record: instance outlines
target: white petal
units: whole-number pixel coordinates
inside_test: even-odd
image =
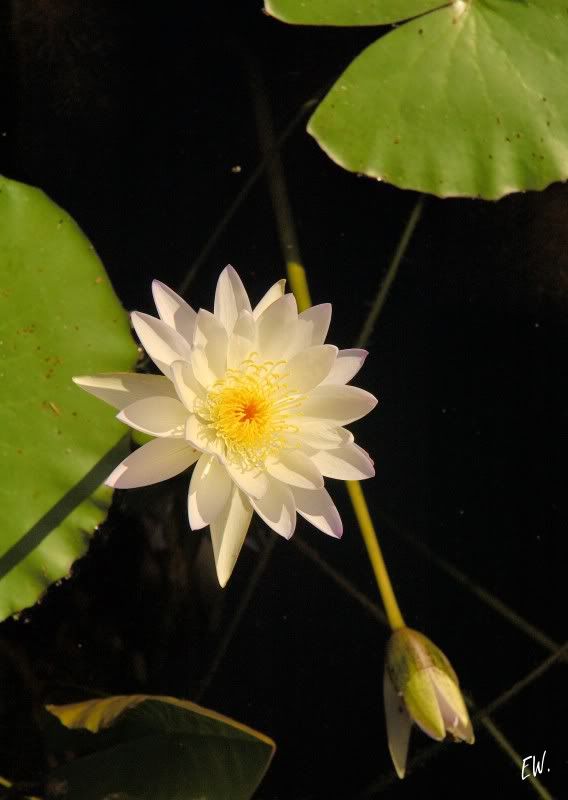
[[[161,375],[156,375],[132,373],[110,373],[92,376],[78,376],[71,379],[79,386],[100,399],[119,409],[145,397],[154,396],[176,397],[175,388],[169,379]]]
[[[295,431],[287,434],[287,440],[291,448],[307,446],[315,450],[332,449],[339,447],[345,443],[353,440],[353,435],[345,429],[317,419],[300,417],[289,417],[288,423]]]
[[[262,498],[251,500],[254,509],[269,526],[277,533],[288,539],[293,535],[296,524],[296,512],[294,499],[291,491],[288,487],[276,480],[270,480],[268,489]]]
[[[154,280],[152,284],[152,290],[155,303],[161,320],[174,329],[183,336],[190,345],[193,340],[196,312],[178,295],[174,291],[158,280]]]
[[[284,358],[290,344],[291,331],[297,323],[297,307],[294,295],[286,294],[268,307],[260,316],[257,323],[258,339],[258,347],[262,359],[277,361]]]
[[[200,454],[185,442],[177,439],[165,438],[158,438],[147,443],[127,457],[111,474],[105,482],[109,486],[116,488],[131,488],[150,485],[175,476],[189,467],[199,458]]]
[[[149,397],[135,402],[120,411],[117,418],[131,427],[153,436],[168,437],[183,437],[188,412],[184,405],[176,398],[162,397]]]
[[[324,342],[328,332],[331,318],[332,307],[330,303],[325,303],[310,307],[298,315],[298,331],[299,337],[296,346],[299,350],[305,347],[320,345]]]
[[[176,361],[171,364],[173,384],[178,397],[184,405],[189,411],[193,412],[195,405],[196,398],[203,397],[205,393],[202,386],[195,377],[191,363],[182,361]]]
[[[431,667],[430,672],[436,695],[446,731],[450,733],[455,737],[472,744],[474,740],[473,728],[459,687],[447,674],[437,667]]]
[[[310,456],[311,460],[323,476],[341,480],[360,480],[372,477],[375,473],[373,462],[364,450],[352,442],[335,449],[328,449],[317,452]]]
[[[226,369],[226,364],[228,341],[227,332],[216,317],[208,311],[204,309],[200,309],[197,315],[195,329],[193,344],[194,348],[201,349],[205,352],[210,370],[219,378],[224,376]]]
[[[200,529],[215,520],[220,514],[227,502],[233,485],[225,469],[214,455],[202,455],[193,471],[188,494],[188,510],[190,526],[194,530]]]
[[[192,348],[191,365],[194,376],[200,385],[205,389],[209,389],[218,379],[218,375],[211,367],[205,350],[201,348]]]
[[[255,349],[256,337],[256,326],[252,314],[247,311],[242,311],[239,316],[235,325],[233,332],[229,338],[227,357],[227,367],[231,369],[237,368],[244,361],[248,358]]]
[[[252,507],[245,495],[235,486],[229,500],[220,514],[210,525],[212,543],[218,578],[221,587],[225,586],[231,575],[246,535],[253,512]]]
[[[224,460],[225,466],[235,484],[250,497],[257,499],[261,497],[266,493],[268,486],[268,478],[264,471],[259,469],[247,470],[230,461]]]
[[[273,285],[263,297],[254,309],[252,314],[256,321],[266,308],[278,299],[284,295],[286,279],[281,279]]]
[[[185,433],[185,439],[189,444],[197,449],[219,457],[223,462],[224,456],[224,448],[221,440],[217,439],[211,430],[204,426],[199,417],[191,413],[186,422]]]
[[[287,382],[292,391],[303,393],[315,388],[328,374],[336,359],[338,351],[336,347],[331,345],[320,345],[310,347],[298,353],[290,359],[286,366]]]
[[[343,528],[340,516],[336,508],[329,495],[325,489],[313,490],[309,490],[292,487],[291,490],[295,499],[297,512],[318,529],[331,536],[338,538],[342,536]]]
[[[226,330],[217,317],[206,309],[200,308],[196,316],[194,335],[192,343],[193,347],[200,348],[204,348],[209,344],[220,344],[228,339]]]
[[[402,700],[397,693],[385,667],[383,685],[383,690],[388,747],[398,776],[401,780],[405,776],[409,740],[412,725],[412,721],[406,709]]]
[[[362,349],[347,349],[338,351],[337,358],[329,373],[322,383],[325,384],[347,384],[357,373],[362,366],[369,352]]]
[[[291,450],[283,449],[279,454],[278,459],[268,459],[266,467],[269,474],[283,483],[307,489],[316,489],[323,488],[324,482],[321,474],[318,468],[310,458],[299,450]]]
[[[315,388],[308,396],[301,408],[303,414],[307,417],[319,418],[329,424],[342,425],[352,422],[368,414],[377,405],[377,399],[368,392],[357,387],[349,386],[323,385]]]
[[[215,294],[214,309],[215,317],[221,322],[228,334],[232,333],[236,321],[241,311],[245,310],[252,313],[250,302],[246,291],[239,276],[232,266],[228,265],[222,272],[218,280]]]
[[[140,312],[132,312],[131,321],[142,344],[148,355],[165,375],[171,378],[171,371],[170,366],[173,361],[180,360],[189,360],[191,356],[191,347],[181,335],[161,320]]]

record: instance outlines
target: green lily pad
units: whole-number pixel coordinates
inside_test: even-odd
[[[407,19],[440,7],[444,3],[436,0],[265,0],[265,11],[282,21],[293,24],[341,26],[367,26],[391,23]]]
[[[496,199],[511,192],[543,189],[552,182],[568,179],[568,15],[565,0],[457,0],[400,26],[369,46],[344,72],[310,119],[308,129],[327,154],[342,167],[398,186],[441,196],[466,196]],[[270,0],[270,6],[295,10],[288,14],[288,21],[303,22],[309,10],[319,9],[321,20],[332,25],[331,17],[337,12],[336,24],[354,24],[344,2],[323,3],[298,0]],[[367,25],[375,20],[372,10],[392,8],[390,1],[360,4]],[[420,10],[418,1],[401,4],[399,18]]]
[[[217,713],[190,702],[167,697],[134,695],[96,699],[65,706],[47,706],[48,711],[60,721],[48,723],[46,731],[52,753],[74,753],[73,759],[57,767],[50,775],[48,785],[54,786],[54,797],[58,787],[64,786],[66,800],[98,800],[114,796],[142,800],[248,800],[256,789],[267,769],[275,749],[274,742],[266,736]]]
[[[0,620],[35,603],[50,584],[69,574],[72,562],[85,552],[94,528],[106,517],[112,491],[100,485],[128,448],[123,429],[110,408],[106,409],[70,381],[74,374],[131,369],[137,354],[126,315],[93,248],[72,219],[37,189],[0,177],[0,451],[0,500],[3,522],[0,532]]]

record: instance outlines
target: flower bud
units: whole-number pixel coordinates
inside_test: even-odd
[[[384,698],[388,744],[390,753],[399,778],[404,778],[410,732],[413,721],[431,738],[440,741],[448,736],[455,741],[465,741],[471,745],[474,741],[473,730],[455,672],[445,655],[426,637],[417,631],[405,627],[397,630],[393,633],[387,645],[384,676]]]

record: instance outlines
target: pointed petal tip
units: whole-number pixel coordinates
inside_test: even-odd
[[[240,277],[237,272],[237,270],[231,265],[233,264],[227,264],[223,270],[222,271],[221,275],[224,273],[228,274],[228,275]]]
[[[460,733],[460,739],[466,743],[471,745],[475,743],[475,736],[472,724],[468,717],[467,723],[461,726]]]
[[[388,749],[399,780],[405,777],[409,741],[412,727],[412,721],[401,699],[395,689],[386,666],[383,677],[383,691]]]
[[[277,532],[283,537],[281,538],[283,538],[288,541],[291,539],[295,532],[295,530],[296,524],[294,520],[294,525],[290,529]]]
[[[333,521],[332,526],[331,535],[337,539],[341,539],[344,533],[344,529],[342,519],[336,509],[336,520]]]
[[[158,296],[161,291],[167,293],[171,291],[168,286],[161,281],[157,279],[152,279],[151,289],[152,293],[156,306],[158,305]]]
[[[406,764],[399,764],[393,761],[395,767],[396,773],[399,779],[404,779],[406,770]]]
[[[232,574],[234,566],[229,569],[227,568],[227,564],[219,562],[215,564],[218,582],[221,589],[225,588]]]
[[[139,326],[144,323],[143,312],[135,311],[129,312],[129,317],[131,326],[135,331],[137,335],[139,340],[138,345],[143,347],[141,340],[141,337],[138,331]]]
[[[87,388],[91,387],[93,383],[98,381],[107,377],[108,374],[104,374],[92,375],[88,375],[72,376],[71,381],[79,386]],[[108,376],[112,376],[112,373],[109,373]]]
[[[331,521],[329,532],[328,532],[331,537],[338,539],[338,540],[342,538],[344,531],[343,525],[341,517],[337,513],[337,519]]]

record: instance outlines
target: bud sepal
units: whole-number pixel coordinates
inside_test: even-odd
[[[456,674],[447,658],[438,647],[420,632],[404,627],[393,632],[387,646],[384,676],[384,702],[389,750],[398,775],[401,779],[405,773],[409,739],[413,722],[432,738],[439,741],[448,737],[455,741],[474,742],[473,730]]]

